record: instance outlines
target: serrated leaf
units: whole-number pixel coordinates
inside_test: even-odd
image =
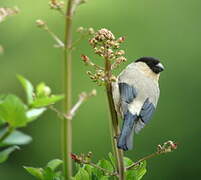
[[[36,109],[31,109],[26,112],[26,115],[28,119],[28,123],[29,123],[35,120],[44,113],[47,109],[48,108],[34,108]]]
[[[76,174],[74,178],[76,179],[74,180],[90,180],[90,178],[88,172],[82,168],[80,168],[77,174]]]
[[[28,172],[35,177],[39,179],[43,180],[43,171],[45,171],[41,168],[28,167],[24,166],[24,167],[26,170]]]
[[[4,141],[0,143],[0,147],[10,145],[24,145],[30,143],[32,139],[31,136],[28,135],[21,132],[17,130],[16,130],[12,132]],[[0,132],[0,137],[4,134],[6,129],[2,129]]]
[[[53,159],[55,160],[51,160],[51,161],[47,163],[47,168],[48,166],[51,170],[55,171],[54,170],[63,163],[63,161],[59,159]]]
[[[27,99],[28,104],[31,104],[33,101],[33,94],[34,90],[33,86],[30,81],[29,81],[22,76],[21,75],[17,75],[18,80],[19,80],[23,87],[26,93]]]
[[[1,100],[0,103],[0,119],[1,119],[6,122],[7,122],[13,127],[21,127],[25,126],[27,121],[26,112],[26,107],[18,97],[14,95],[7,95],[2,102]]]
[[[1,151],[0,152],[0,163],[2,163],[6,161],[11,153],[17,149],[19,149],[19,147],[17,146],[10,146],[12,147],[8,147],[8,148]]]
[[[48,106],[53,104],[63,99],[65,97],[62,95],[53,95],[49,97],[36,98],[31,105],[32,107],[37,108]]]

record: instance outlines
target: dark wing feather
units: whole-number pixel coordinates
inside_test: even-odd
[[[142,120],[145,124],[148,123],[152,116],[155,110],[155,106],[149,101],[149,98],[147,98],[142,107],[141,112],[140,110],[140,115],[139,115]]]
[[[138,118],[136,114],[133,114],[129,111],[128,106],[134,99],[137,95],[137,93],[134,87],[126,83],[119,83],[120,100],[121,110],[123,113],[123,123],[121,133],[118,140],[118,148],[123,149],[124,151],[132,149],[133,145],[133,128],[135,123],[134,123]]]
[[[121,101],[123,101],[129,104],[130,103],[131,103],[136,96],[137,94],[136,89],[132,86],[128,85],[130,84],[124,83],[119,83],[118,86],[119,84],[119,88]]]

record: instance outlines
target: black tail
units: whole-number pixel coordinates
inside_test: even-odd
[[[136,116],[138,115],[134,115],[128,111],[126,112],[128,113],[124,114],[124,118],[123,125],[120,136],[119,137],[118,142],[117,144],[118,148],[125,150],[123,151],[131,150],[133,147],[133,138],[134,128],[134,124],[138,117]]]

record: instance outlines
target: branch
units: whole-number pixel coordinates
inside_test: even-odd
[[[84,164],[88,164],[100,170],[106,174],[110,175],[111,176],[116,176],[117,174],[108,170],[97,165],[91,162],[87,162]]]
[[[79,100],[77,102],[68,113],[66,116],[66,118],[71,120],[74,116],[76,112],[82,104],[82,103],[88,99],[89,98],[96,95],[96,91],[95,89],[93,90],[88,94],[84,92],[82,92],[79,96]]]
[[[67,120],[72,120],[75,115],[77,111],[83,103],[85,101],[91,97],[96,95],[96,91],[95,89],[93,90],[89,93],[87,94],[86,92],[82,92],[79,96],[79,98],[77,102],[71,109],[67,114],[61,112],[54,107],[53,106],[49,106],[49,110],[50,109],[56,113],[62,118],[69,119]]]
[[[75,12],[76,8],[80,5],[87,2],[85,1],[87,0],[74,0],[74,3],[71,10],[73,14]]]
[[[168,141],[166,142],[161,146],[162,145],[158,145],[157,150],[157,151],[149,155],[142,158],[136,162],[131,165],[125,168],[127,169],[125,170],[129,170],[138,165],[142,162],[146,160],[154,157],[158,155],[167,153],[171,152],[176,149],[177,149],[177,144],[172,141]]]
[[[118,174],[114,172],[108,171],[110,170],[101,167],[90,161],[84,159],[86,158],[86,157],[75,155],[77,154],[71,154],[71,158],[76,162],[80,164],[87,164],[93,166],[93,167],[98,169],[104,173],[109,175],[112,176],[117,176]]]
[[[60,47],[64,48],[65,45],[64,44],[55,33],[50,30],[47,24],[43,21],[39,19],[40,20],[36,20],[36,23],[38,27],[43,29],[50,34],[50,35],[57,43],[58,44],[54,47]]]

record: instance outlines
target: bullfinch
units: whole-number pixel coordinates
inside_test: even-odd
[[[133,149],[133,136],[134,132],[137,133],[149,122],[156,108],[159,97],[160,92],[158,83],[160,74],[164,69],[164,67],[157,58],[149,57],[142,57],[133,62],[126,67],[120,74],[117,78],[117,81],[112,84],[113,94],[113,98],[116,110],[118,114],[123,120],[121,132],[118,138],[117,147],[125,151]]]

